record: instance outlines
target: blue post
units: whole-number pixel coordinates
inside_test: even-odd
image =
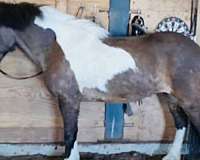
[[[127,36],[128,32],[129,13],[130,9],[130,0],[110,0],[110,4],[109,21],[109,32],[110,32],[112,36]],[[105,122],[105,139],[109,140],[122,139],[123,137],[124,117],[124,111],[123,106],[124,104],[111,103],[107,103],[106,105]]]
[[[123,104],[112,103],[108,103],[106,104],[105,117],[105,123],[106,121],[105,130],[105,139],[109,140],[110,139],[121,139],[123,136],[124,119],[124,115]]]

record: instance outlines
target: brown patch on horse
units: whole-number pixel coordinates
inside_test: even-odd
[[[200,56],[200,50],[199,46],[189,39],[179,34],[173,33],[156,33],[154,34],[148,35],[141,38],[109,38],[105,39],[104,43],[112,46],[121,48],[129,52],[133,57],[140,72],[145,74],[146,73],[158,82],[160,82],[160,86],[156,85],[155,93],[170,93],[176,97],[180,105],[200,132],[200,95]],[[147,86],[143,86],[141,90],[145,89]],[[196,108],[195,112],[192,108]],[[140,98],[143,98],[142,94]],[[135,96],[138,97],[137,93]]]
[[[156,92],[157,84],[152,78],[153,78],[151,75],[140,72],[135,72],[131,69],[127,71],[116,75],[110,80],[108,82],[106,86],[108,90],[108,94],[111,95],[118,96],[123,98],[127,98],[127,100],[132,101],[137,101],[141,99],[141,97],[147,97],[151,95]]]

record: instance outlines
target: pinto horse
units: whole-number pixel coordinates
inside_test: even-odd
[[[77,19],[75,17],[64,14],[48,6],[37,6],[29,3],[11,4],[0,2],[0,58],[2,59],[8,51],[12,50],[18,47],[42,70],[45,83],[48,89],[57,100],[63,117],[64,127],[65,154],[67,159],[79,160],[76,138],[78,129],[77,122],[80,104],[81,100],[86,99],[93,100],[114,101],[118,102],[125,101],[129,102],[136,101],[154,94],[164,94],[168,99],[170,103],[173,102],[181,106],[200,133],[200,87],[198,86],[200,82],[200,50],[199,46],[189,39],[181,35],[173,33],[156,33],[147,35],[139,38],[127,37],[110,38],[108,32],[90,21]],[[185,133],[186,127],[186,123],[175,107],[171,107],[175,119],[177,130],[174,142],[168,155],[163,159],[168,160],[176,160],[180,159],[180,151]]]

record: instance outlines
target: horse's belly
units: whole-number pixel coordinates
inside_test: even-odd
[[[106,92],[102,92],[99,90],[98,89],[84,88],[82,92],[82,101],[97,101],[110,102],[123,103],[127,103],[128,101],[128,99],[120,97],[121,96],[111,95]]]

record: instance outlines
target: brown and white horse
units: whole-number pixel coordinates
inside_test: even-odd
[[[84,98],[91,100],[118,101],[126,101],[128,102],[140,100],[153,94],[165,93],[170,102],[175,99],[175,103],[182,107],[189,118],[200,132],[200,86],[200,50],[199,46],[189,39],[181,35],[173,33],[157,33],[144,36],[140,38],[127,37],[111,38],[106,30],[89,21],[77,19],[75,17],[64,14],[48,6],[43,6],[39,7],[34,5],[25,3],[21,4],[10,4],[0,3],[0,52],[2,56],[8,51],[17,47],[21,48],[32,61],[41,68],[44,73],[44,80],[50,92],[57,98],[64,122],[65,150],[67,159],[74,160],[79,160],[76,138],[77,134],[77,120],[79,111],[80,101]],[[186,128],[186,124],[177,113],[175,117],[177,123],[177,131],[174,143],[169,153],[164,159],[167,160],[176,160],[180,159],[180,152]],[[176,109],[172,108],[172,112],[176,113]]]

